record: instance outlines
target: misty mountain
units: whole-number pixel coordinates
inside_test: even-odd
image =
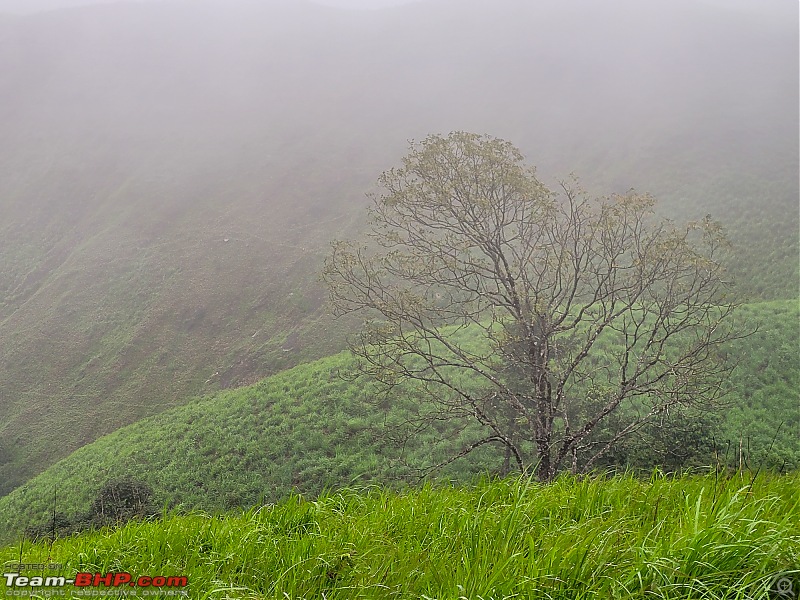
[[[575,171],[591,192],[606,193],[636,187],[662,197],[664,214],[690,218],[710,212],[724,219],[737,245],[732,266],[748,298],[779,298],[797,290],[798,39],[796,5],[786,2],[756,13],[685,0],[648,4],[626,0],[613,3],[504,0],[433,0],[374,11],[346,11],[302,1],[164,2],[102,4],[22,16],[0,15],[0,493],[5,493],[71,451],[114,429],[216,389],[242,384],[341,347],[348,325],[326,318],[317,273],[330,239],[358,233],[376,177],[404,154],[408,140],[458,129],[498,135],[519,145],[547,183]]]

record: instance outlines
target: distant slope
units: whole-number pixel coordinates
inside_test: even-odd
[[[613,11],[596,2],[437,0],[373,12],[342,11],[298,1],[120,3],[0,19],[0,476],[0,496],[79,447],[115,429],[199,395],[242,384],[341,348],[346,323],[332,323],[325,315],[317,273],[330,239],[354,234],[362,225],[367,192],[381,171],[397,163],[409,139],[460,128],[504,137],[520,145],[548,182],[574,170],[593,193],[637,188],[659,195],[666,213],[688,218],[711,212],[724,219],[736,243],[733,271],[748,298],[795,297],[798,287],[797,5],[789,2],[762,18],[687,0],[653,4],[620,0]]]
[[[279,373],[253,386],[219,393],[136,423],[84,447],[0,500],[0,530],[12,536],[31,523],[44,523],[52,512],[53,490],[57,490],[58,511],[71,516],[84,511],[100,487],[109,480],[128,476],[147,483],[155,490],[158,504],[215,511],[277,500],[294,490],[314,495],[326,487],[404,480],[417,468],[445,459],[474,439],[471,429],[455,435],[444,425],[441,432],[426,431],[406,445],[405,454],[382,438],[385,422],[396,422],[415,408],[413,399],[404,398],[401,388],[387,402],[375,403],[373,390],[362,381],[348,382],[341,377],[351,360],[345,352]],[[715,433],[719,456],[706,456],[704,464],[720,462],[738,467],[740,439],[744,441],[743,458],[749,468],[800,469],[800,367],[796,352],[800,331],[800,307],[796,301],[755,304],[744,308],[742,316],[759,325],[759,334],[730,346],[730,359],[742,362],[731,382],[730,406],[721,412]],[[487,447],[449,466],[440,476],[464,480],[480,472],[498,472],[503,454]]]

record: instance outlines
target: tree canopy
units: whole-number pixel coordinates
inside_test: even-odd
[[[720,397],[722,381],[730,370],[720,346],[735,334],[726,324],[734,310],[718,255],[726,243],[719,224],[709,218],[681,225],[656,217],[653,197],[633,191],[597,198],[584,193],[575,181],[563,181],[555,191],[545,187],[512,143],[485,135],[457,132],[445,136],[433,135],[413,145],[400,166],[384,173],[379,180],[385,192],[373,199],[370,238],[363,243],[335,242],[323,273],[336,314],[364,313],[364,327],[351,342],[362,372],[389,387],[406,378],[416,382],[435,411],[427,413],[429,419],[468,418],[480,424],[483,434],[465,447],[462,454],[485,444],[498,444],[522,471],[533,470],[542,481],[552,479],[559,470],[587,471],[622,438],[682,407],[709,407]],[[480,328],[485,345],[463,344],[454,332],[461,328]]]

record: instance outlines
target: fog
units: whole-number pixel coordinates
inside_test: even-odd
[[[721,213],[740,240],[740,275],[752,297],[770,297],[770,290],[793,284],[791,253],[797,245],[798,65],[797,3],[706,0],[573,2],[506,0],[345,1],[105,2],[102,7],[75,0],[0,0],[0,267],[0,494],[72,450],[124,425],[184,402],[188,397],[246,383],[343,347],[343,332],[327,319],[317,275],[331,239],[361,231],[367,198],[380,172],[396,164],[412,139],[459,129],[491,134],[516,143],[548,184],[575,171],[590,190],[605,194],[635,187],[658,195],[664,214],[688,218]]]
[[[57,9],[113,3],[128,2],[132,0],[0,0],[0,11],[15,14],[28,14]],[[697,3],[727,11],[734,11],[754,15],[785,15],[788,9],[792,8],[793,3],[789,0],[765,0],[760,2],[753,0],[697,0]],[[416,4],[432,0],[290,0],[297,3],[301,3],[305,1],[315,4],[351,10],[373,10],[409,4]],[[138,3],[153,2],[166,2],[175,0],[134,0]]]
[[[131,0],[0,0],[0,12],[5,12],[13,14],[33,14],[39,12],[74,7],[124,2]],[[426,0],[308,0],[312,3],[316,4],[351,10],[372,10],[425,1]],[[170,0],[136,0],[136,2],[162,2]],[[293,0],[300,3],[304,0]]]

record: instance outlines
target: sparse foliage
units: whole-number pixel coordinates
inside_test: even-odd
[[[654,217],[654,198],[634,192],[602,198],[589,197],[574,182],[562,182],[557,193],[546,189],[512,143],[486,136],[458,132],[413,144],[401,167],[386,171],[379,180],[387,192],[375,199],[371,212],[371,244],[335,243],[324,273],[336,314],[363,312],[369,318],[351,346],[359,360],[359,371],[390,387],[402,380],[414,380],[436,411],[426,413],[429,419],[470,418],[482,424],[485,435],[464,448],[464,454],[487,443],[502,446],[521,471],[533,470],[541,480],[550,480],[564,467],[580,473],[591,469],[616,443],[655,419],[666,420],[672,407],[708,407],[721,396],[721,383],[731,369],[719,354],[720,346],[735,335],[726,325],[733,311],[718,256],[725,243],[720,226],[710,218],[680,226]],[[453,329],[480,328],[487,343],[480,347],[460,343]]]
[[[135,517],[147,517],[155,513],[154,506],[152,502],[153,492],[148,484],[129,478],[122,478],[107,482],[99,491],[91,506],[91,514],[94,521],[104,523],[124,522]]]

